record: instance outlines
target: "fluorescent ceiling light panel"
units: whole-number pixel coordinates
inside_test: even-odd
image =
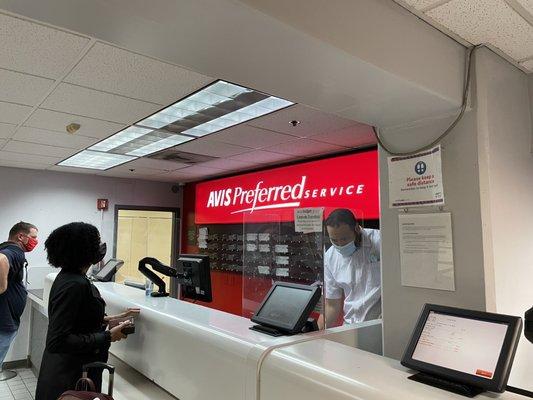
[[[152,143],[127,153],[128,155],[140,157],[148,155],[153,153],[159,151],[172,147],[185,142],[192,140],[193,138],[185,136],[179,135],[173,135],[169,137]]]
[[[127,128],[100,142],[90,147],[89,146],[89,150],[93,150],[105,152],[109,151],[120,146],[124,144],[132,141],[153,131],[153,129],[149,129],[135,126],[131,126]]]
[[[209,86],[139,122],[138,125],[159,129],[167,126],[167,130],[178,133],[199,137],[215,132],[286,107],[294,103],[227,82],[218,81]],[[168,126],[173,124],[173,128]]]
[[[63,166],[82,168],[102,170],[105,170],[132,160],[137,159],[135,157],[124,155],[100,152],[88,150],[84,150],[59,163],[58,165]]]
[[[196,114],[197,112],[229,100],[243,93],[252,92],[252,90],[222,81],[218,81],[208,87],[180,101],[137,123],[140,125],[158,129],[170,124],[180,119]]]
[[[128,161],[170,148],[180,144],[230,127],[273,112],[294,104],[292,102],[227,82],[219,80],[208,86],[100,142],[61,162],[57,165],[104,170],[122,164]]]
[[[295,103],[274,97],[267,98],[229,113],[211,121],[201,124],[196,127],[184,131],[181,133],[200,137],[212,133],[270,113],[293,104]]]

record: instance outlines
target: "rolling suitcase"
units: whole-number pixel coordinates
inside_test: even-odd
[[[115,368],[108,364],[101,362],[94,362],[83,366],[83,374],[81,379],[77,382],[75,390],[67,391],[60,396],[58,400],[113,400],[112,394],[113,396],[114,372]],[[108,394],[98,393],[92,380],[88,376],[88,371],[93,368],[106,369],[109,371],[109,379]]]

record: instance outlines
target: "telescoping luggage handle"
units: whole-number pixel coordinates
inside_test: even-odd
[[[105,369],[109,371],[109,378],[108,395],[112,397],[113,393],[114,377],[115,367],[106,363],[102,362],[92,362],[94,363],[85,364],[82,368],[83,373],[82,378],[83,379],[87,379],[88,377],[88,370],[91,369],[96,368],[101,369]]]

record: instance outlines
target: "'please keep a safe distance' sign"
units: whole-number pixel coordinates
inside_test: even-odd
[[[442,179],[441,156],[441,145],[415,155],[388,158],[389,180],[389,207],[394,208],[420,207],[425,206],[440,205],[444,205],[444,193]]]

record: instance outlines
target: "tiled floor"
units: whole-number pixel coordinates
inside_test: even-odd
[[[109,362],[116,367],[114,391],[114,398],[117,400],[178,400],[169,394],[142,375],[115,357],[110,355]],[[8,381],[0,382],[0,400],[33,400],[37,383],[37,379],[31,369],[17,369],[18,376]],[[104,372],[103,379],[104,392],[107,393],[107,372]]]
[[[33,400],[37,383],[37,379],[31,369],[19,369],[15,371],[19,374],[14,378],[7,381],[0,382],[0,400]]]
[[[117,400],[177,400],[176,398],[167,393],[145,377],[115,357],[110,355],[109,362],[116,367],[114,391],[114,398]],[[33,400],[37,383],[37,379],[31,369],[17,369],[18,376],[8,381],[0,382],[0,400]],[[107,394],[107,372],[105,372],[103,381],[104,391]]]

